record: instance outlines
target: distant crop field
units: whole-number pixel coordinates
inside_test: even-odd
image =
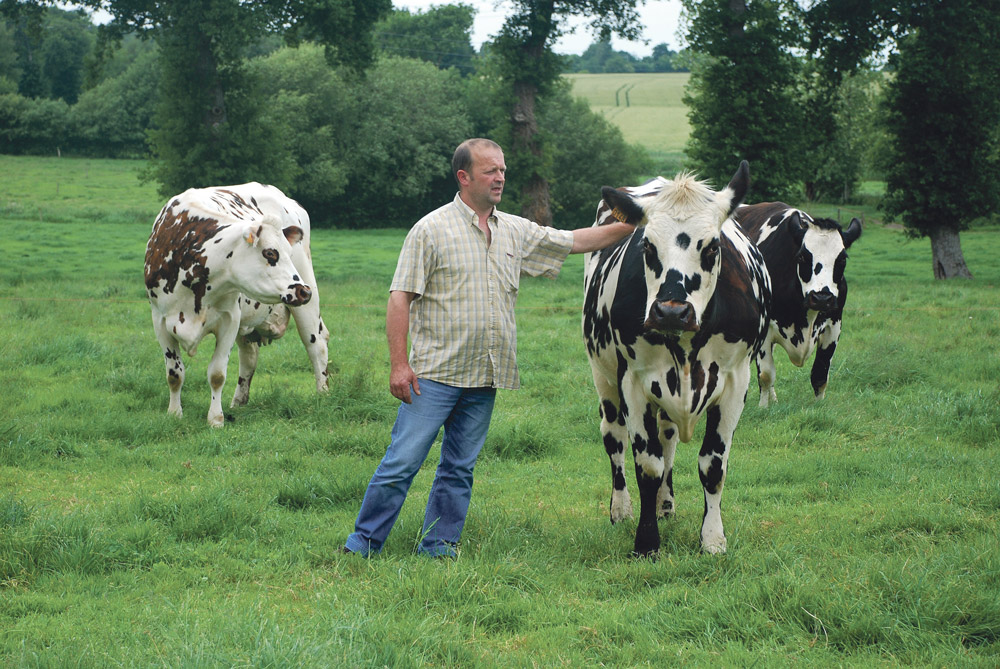
[[[672,153],[683,152],[690,130],[686,108],[681,100],[690,75],[686,73],[646,73],[642,74],[571,74],[565,76],[571,81],[573,94],[588,101],[592,109],[617,125],[628,142],[640,144],[654,152]]]

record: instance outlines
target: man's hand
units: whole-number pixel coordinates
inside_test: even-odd
[[[419,382],[417,378],[409,364],[405,362],[399,365],[394,365],[391,370],[390,377],[390,390],[392,395],[403,402],[408,404],[412,403],[411,390],[417,395],[420,395]]]

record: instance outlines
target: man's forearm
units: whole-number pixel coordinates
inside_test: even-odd
[[[571,253],[585,253],[601,249],[617,242],[635,230],[635,226],[619,222],[579,229],[573,231],[574,239]]]
[[[390,364],[394,366],[402,363],[406,363],[408,359],[407,350],[407,341],[409,318],[409,305],[413,298],[410,294],[399,292],[392,292],[388,302],[386,316],[386,332],[390,357]]]

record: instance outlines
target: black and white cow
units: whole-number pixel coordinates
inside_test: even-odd
[[[168,412],[181,417],[181,390],[185,379],[181,349],[193,357],[202,338],[213,333],[217,343],[207,371],[212,394],[208,417],[209,424],[218,427],[225,421],[220,400],[232,344],[239,343],[239,379],[231,406],[246,404],[260,346],[283,336],[291,314],[312,363],[318,391],[327,389],[328,331],[322,321],[309,247],[309,218],[305,210],[275,187],[253,183],[189,190],[168,200],[156,219],[146,250],[144,274],[155,333],[163,351],[170,394]]]
[[[705,502],[700,544],[705,552],[718,553],[726,549],[720,506],[732,436],[742,412],[750,377],[750,361],[764,341],[768,327],[769,279],[760,254],[729,216],[745,196],[749,183],[749,170],[745,160],[727,187],[718,193],[689,175],[680,175],[673,181],[660,177],[640,187],[617,190],[605,187],[595,226],[615,218],[643,226],[617,245],[587,256],[583,330],[600,404],[601,427],[605,448],[611,460],[613,488],[610,509],[612,523],[633,515],[624,475],[624,447],[631,440],[641,507],[634,547],[636,555],[655,554],[660,544],[656,518],[674,513],[672,472],[676,443],[690,441],[699,418],[707,413],[706,433],[699,455],[699,471]]]
[[[816,398],[823,399],[828,381],[830,365],[841,333],[842,317],[847,295],[845,272],[848,249],[862,234],[862,224],[855,217],[845,230],[833,219],[814,219],[804,212],[780,202],[740,206],[733,215],[745,233],[758,247],[766,262],[772,283],[771,324],[767,339],[757,356],[758,379],[760,390],[759,406],[766,407],[777,399],[774,388],[776,372],[773,351],[776,342],[782,346],[795,366],[801,367],[815,350],[816,355],[811,372],[811,382]]]

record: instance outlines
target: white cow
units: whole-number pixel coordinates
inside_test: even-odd
[[[202,338],[213,333],[217,343],[207,371],[212,393],[207,422],[216,428],[225,422],[220,399],[232,344],[239,343],[239,380],[231,406],[246,404],[259,346],[282,336],[292,315],[312,363],[319,392],[327,388],[328,332],[321,318],[316,283],[309,250],[309,218],[305,210],[275,187],[250,182],[243,185],[190,189],[170,199],[156,218],[146,251],[144,272],[155,334],[163,350],[170,393],[168,412],[181,417],[181,389],[185,378],[181,349],[193,357]]]

